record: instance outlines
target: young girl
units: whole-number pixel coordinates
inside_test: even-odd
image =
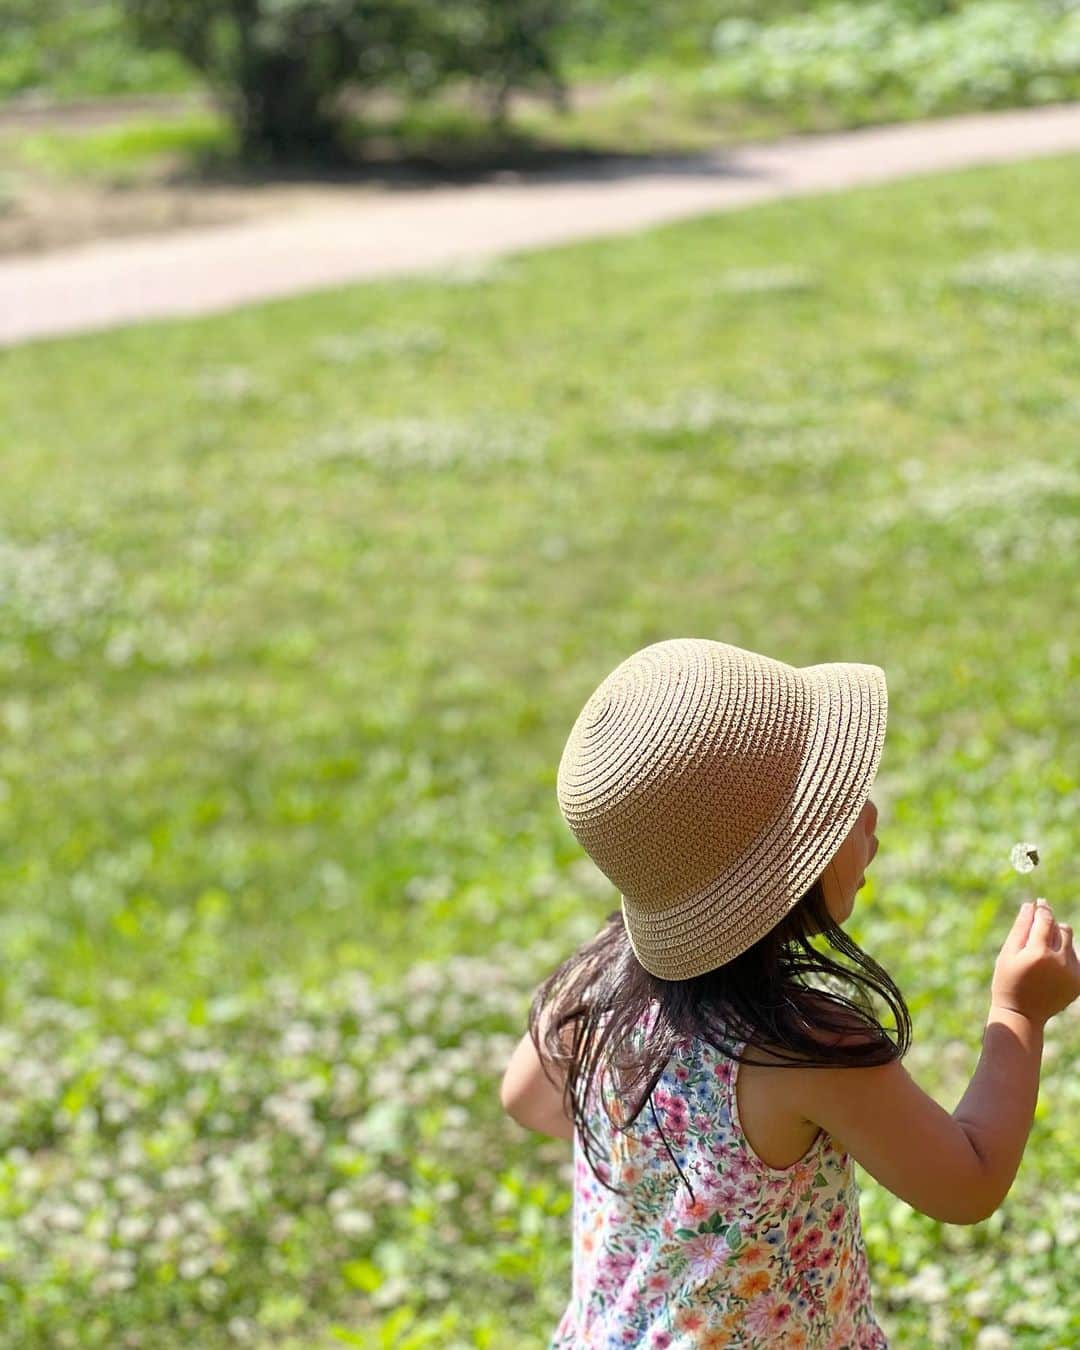
[[[967,1091],[951,1116],[917,1086],[900,1063],[910,1044],[909,1012],[895,983],[841,930],[877,849],[877,810],[869,796],[886,736],[887,693],[884,672],[873,664],[833,663],[797,668],[732,645],[701,639],[672,639],[644,648],[617,667],[587,701],[566,743],[558,773],[559,806],[576,838],[622,895],[604,929],[539,986],[523,1038],[503,1077],[502,1104],[521,1124],[574,1138],[573,1295],[548,1349],[716,1350],[720,1347],[886,1347],[873,1309],[853,1161],[914,1208],[945,1223],[978,1224],[1002,1203],[1017,1172],[1036,1104],[1044,1023],[1080,995],[1080,968],[1069,925],[1058,925],[1044,901],[1022,905],[995,965],[981,1058]],[[869,991],[882,995],[898,1026],[895,1043],[876,1020]],[[810,942],[818,934],[854,965],[839,964]]]

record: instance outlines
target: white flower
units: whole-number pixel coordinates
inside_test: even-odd
[[[139,1242],[147,1235],[152,1226],[152,1220],[147,1216],[139,1214],[123,1215],[116,1224],[116,1233],[123,1242]]]
[[[371,1301],[377,1308],[388,1308],[399,1302],[409,1292],[409,1281],[399,1276],[393,1276],[388,1279],[376,1290],[371,1295]]]
[[[944,1270],[940,1265],[929,1263],[921,1268],[914,1277],[906,1283],[905,1292],[909,1297],[928,1304],[942,1302],[948,1297],[948,1291],[944,1278]]]
[[[1013,847],[1010,854],[1010,863],[1018,873],[1030,873],[1038,863],[1038,853],[1036,844],[1028,842],[1018,842]]]
[[[1013,1343],[1013,1339],[1005,1329],[996,1325],[989,1325],[980,1330],[975,1341],[976,1350],[1009,1350]]]
[[[362,1211],[354,1209],[346,1209],[335,1212],[332,1218],[333,1225],[339,1232],[352,1236],[360,1236],[370,1232],[374,1225],[370,1216]]]
[[[97,1203],[103,1196],[104,1190],[100,1183],[90,1178],[80,1178],[74,1182],[71,1189],[76,1199],[83,1205],[91,1206]]]
[[[70,1231],[74,1231],[82,1227],[83,1219],[82,1211],[76,1207],[66,1203],[60,1203],[47,1212],[49,1221],[56,1227]]]
[[[179,1262],[178,1270],[182,1279],[197,1279],[203,1275],[209,1267],[210,1263],[204,1256],[188,1256]]]

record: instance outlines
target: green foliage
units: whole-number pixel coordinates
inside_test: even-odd
[[[572,8],[573,0],[347,0],[123,0],[137,32],[149,45],[170,47],[203,74],[231,111],[246,154],[286,158],[340,149],[337,99],[343,88],[393,88],[414,94],[428,94],[452,77],[467,77],[490,90],[495,119],[503,118],[511,90],[537,82],[560,96],[562,89],[554,43]]]
[[[0,0],[6,40],[0,51],[0,93],[40,91],[64,96],[210,84],[230,119],[229,137],[249,157],[350,155],[363,144],[460,163],[507,145],[638,151],[681,151],[797,130],[821,130],[973,109],[1038,104],[1080,97],[1080,9],[1070,0],[875,0],[868,4],[732,0],[512,0],[103,0],[76,6],[72,0]],[[541,92],[552,107],[510,108],[511,93],[528,87]],[[396,111],[388,116],[363,101],[364,91],[391,90]],[[485,107],[459,105],[460,85],[483,93]],[[590,88],[569,109],[565,81],[571,79]]]
[[[815,7],[804,0],[581,0],[581,17],[570,39],[570,53],[582,66],[619,73],[644,60],[676,65],[699,65],[708,54],[711,35],[717,23],[729,17],[752,16],[763,22]]]
[[[163,92],[184,89],[192,84],[192,70],[171,52],[139,48],[125,24],[118,0],[0,0],[0,98],[22,92],[45,91],[56,97]]]
[[[349,287],[218,316],[30,345],[0,353],[4,488],[0,506],[0,1344],[21,1350],[327,1350],[344,1345],[539,1350],[570,1295],[568,1143],[528,1135],[498,1110],[498,1077],[525,1024],[531,990],[618,902],[557,815],[557,759],[578,709],[602,674],[639,645],[677,633],[718,637],[795,662],[873,660],[889,675],[890,729],[876,789],[881,849],[847,929],[897,980],[913,1008],[912,1074],[952,1110],[975,1067],[994,957],[1022,897],[1044,893],[1060,912],[1076,893],[1075,661],[1066,635],[1076,559],[1080,176],[1073,156],[758,207],[411,280]],[[1013,1192],[986,1224],[956,1229],[918,1216],[860,1173],[875,1300],[892,1345],[1058,1347],[1077,1343],[1077,1017],[1050,1022],[1036,1119]],[[1020,878],[1007,859],[1017,839],[1039,844],[1040,870]]]
[[[1066,3],[1029,4],[1024,0],[980,0],[931,21],[892,0],[876,0],[872,3],[836,3],[780,23],[764,25],[747,18],[719,24],[714,34],[715,61],[695,78],[693,88],[702,105],[724,105],[732,100],[781,106],[791,111],[816,104],[828,106],[845,123],[869,114],[875,117],[924,115],[967,107],[990,107],[1061,100],[1080,93],[1080,8]]]

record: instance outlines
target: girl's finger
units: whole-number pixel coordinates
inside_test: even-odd
[[[1036,942],[1046,943],[1053,933],[1054,927],[1054,922],[1048,905],[1036,903],[1034,915],[1026,942],[1026,946]]]
[[[1025,945],[1033,920],[1035,907],[1032,902],[1026,901],[1021,906],[1007,939],[1017,950]]]

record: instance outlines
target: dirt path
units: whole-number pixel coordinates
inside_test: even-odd
[[[1079,103],[821,135],[801,136],[698,156],[628,165],[622,162],[507,176],[512,180],[436,188],[391,187],[353,202],[271,218],[155,236],[101,242],[61,252],[0,262],[0,346],[48,336],[102,329],[148,319],[215,312],[262,300],[379,277],[443,270],[456,264],[578,239],[632,232],[661,222],[739,207],[774,198],[843,189],[912,175],[1080,150]]]

